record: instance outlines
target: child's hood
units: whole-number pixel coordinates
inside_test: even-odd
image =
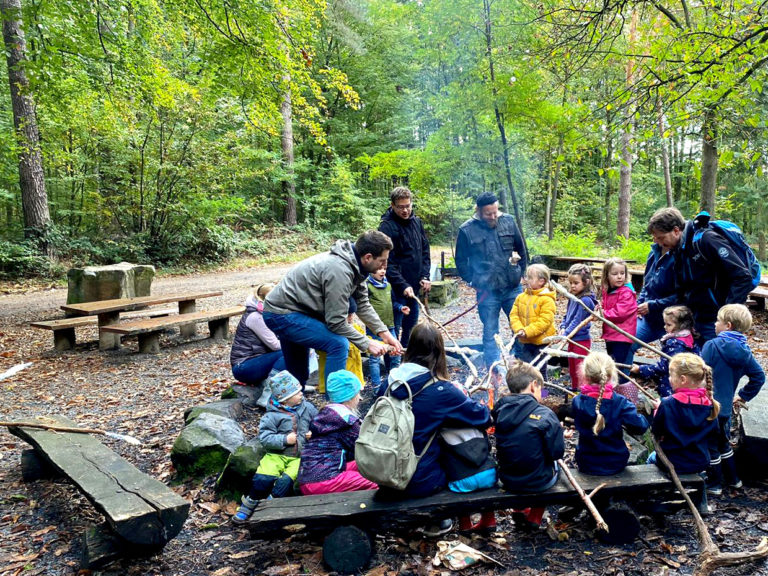
[[[539,298],[550,298],[553,302],[556,301],[556,293],[546,285],[540,289],[536,290],[527,289],[530,294]]]
[[[724,361],[731,367],[741,367],[745,366],[751,357],[752,353],[746,341],[746,337],[738,332],[730,331],[728,332],[721,332],[713,341],[717,351]]]
[[[254,308],[261,312],[263,311],[263,302],[257,298],[253,294],[249,294],[247,298],[245,304],[246,308]]]
[[[512,394],[501,398],[494,409],[494,413],[497,419],[503,418],[507,423],[513,426],[518,426],[524,422],[536,409],[540,404],[532,394]]]
[[[326,404],[315,417],[310,425],[310,431],[315,435],[324,435],[348,428],[354,425],[360,419],[357,415],[344,405],[338,404]]]
[[[427,368],[415,363],[404,363],[390,371],[388,379],[388,383],[392,386],[391,391],[394,396],[398,398],[405,398],[408,396],[407,391],[403,385],[399,382],[407,382],[413,394],[418,391],[431,379],[431,373]]]

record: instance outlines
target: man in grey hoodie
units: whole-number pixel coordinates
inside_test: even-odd
[[[369,302],[366,281],[368,274],[386,266],[392,243],[386,235],[378,231],[370,230],[361,235],[354,244],[346,240],[338,240],[328,252],[312,256],[292,268],[265,300],[263,317],[266,324],[279,338],[287,370],[300,382],[303,391],[309,375],[309,348],[326,351],[326,376],[335,371],[345,369],[348,355],[350,342],[376,358],[387,352],[387,347],[391,346],[394,354],[402,354],[402,347],[382,322]],[[355,330],[347,321],[350,297],[357,302],[357,315],[371,331],[379,336],[381,342],[370,340]]]

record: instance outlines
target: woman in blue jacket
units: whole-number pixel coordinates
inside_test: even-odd
[[[678,298],[676,288],[674,262],[675,258],[674,253],[671,249],[658,243],[653,242],[646,264],[643,288],[637,298],[638,308],[637,338],[645,342],[652,342],[664,336],[665,332],[663,314],[664,309],[677,303]],[[632,347],[635,350],[640,346],[636,344]]]

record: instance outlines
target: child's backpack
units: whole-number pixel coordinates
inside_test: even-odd
[[[737,255],[748,268],[750,271],[752,279],[752,288],[757,287],[761,280],[761,266],[739,227],[732,222],[724,220],[710,220],[710,216],[707,211],[702,211],[695,219],[693,225],[692,246],[704,257],[700,250],[699,243],[704,232],[709,229],[713,230],[726,239],[729,243]]]
[[[391,383],[383,396],[377,398],[363,420],[355,447],[355,459],[360,474],[367,479],[379,485],[402,490],[408,485],[417,467],[419,460],[429,448],[435,436],[431,437],[421,454],[416,455],[413,448],[414,416],[412,410],[413,395],[409,385],[403,381]],[[401,400],[390,395],[393,383],[405,386],[408,392],[408,399]],[[437,380],[433,378],[422,387],[422,391]]]

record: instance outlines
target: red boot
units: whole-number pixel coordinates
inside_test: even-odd
[[[489,510],[482,513],[479,524],[479,527],[488,533],[495,532],[497,525],[495,513],[493,510]]]

